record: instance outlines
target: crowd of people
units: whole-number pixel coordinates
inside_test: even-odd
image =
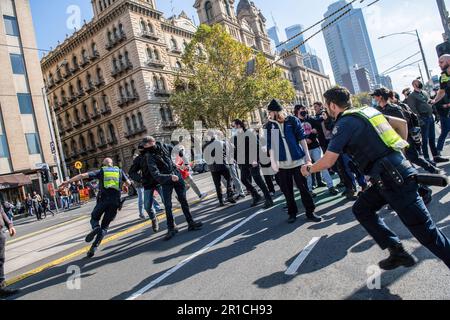
[[[211,173],[219,208],[235,204],[251,196],[251,207],[262,205],[265,210],[273,207],[277,184],[285,199],[288,223],[295,223],[299,214],[294,187],[299,191],[306,219],[316,223],[323,219],[317,214],[314,198],[318,196],[317,189],[323,196],[336,197],[341,196],[355,202],[352,209],[355,217],[382,249],[389,249],[389,257],[378,264],[383,270],[391,270],[401,266],[412,267],[418,260],[406,251],[397,235],[391,231],[376,213],[387,204],[395,210],[404,224],[419,241],[450,267],[450,241],[436,226],[426,206],[431,200],[431,189],[422,181],[415,165],[439,178],[447,179],[436,164],[450,161],[442,155],[449,130],[450,88],[450,55],[444,55],[439,62],[443,72],[440,90],[432,101],[418,78],[411,83],[414,90],[404,89],[405,100],[401,101],[399,94],[382,87],[372,92],[372,106],[354,107],[348,89],[336,86],[325,93],[323,102],[315,102],[312,106],[296,105],[291,115],[278,100],[272,100],[267,107],[268,119],[261,128],[250,128],[244,119],[235,119],[229,125],[229,132],[209,129],[205,135],[202,153]],[[122,206],[121,193],[133,184],[138,193],[139,217],[144,219],[144,211],[149,215],[154,233],[160,230],[158,213],[165,211],[167,222],[166,240],[172,239],[179,231],[173,215],[173,193],[180,205],[190,232],[201,230],[203,225],[192,216],[186,194],[190,187],[201,201],[207,196],[193,179],[188,156],[190,152],[179,141],[168,145],[148,135],[139,143],[138,150],[128,174],[113,164],[112,159],[106,158],[101,169],[76,176],[63,183],[59,189],[63,200],[71,195],[77,201],[78,182],[84,179],[97,179],[99,189],[96,206],[91,215],[92,230],[85,238],[86,242],[93,242],[87,255],[92,258]],[[31,214],[39,212],[46,214],[42,198],[36,194],[28,197],[26,206]],[[9,217],[11,205],[7,203],[3,219],[14,233]],[[437,122],[441,122],[441,134],[436,143],[436,127]],[[155,200],[158,194],[165,209]]]

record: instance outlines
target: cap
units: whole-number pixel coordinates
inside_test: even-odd
[[[283,108],[281,104],[275,99],[273,99],[268,106],[268,111],[279,112],[283,110]]]

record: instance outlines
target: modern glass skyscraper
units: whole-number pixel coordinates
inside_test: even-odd
[[[286,35],[288,39],[289,39],[295,36],[303,31],[304,29],[303,25],[298,24],[289,27],[285,29]],[[290,50],[295,47],[302,43],[305,40],[304,35],[300,35],[292,40],[285,44],[285,48],[286,50]],[[311,50],[310,46],[308,44],[304,44],[299,48],[301,53],[303,54],[312,53]]]
[[[356,9],[351,6],[351,12],[330,27],[324,30],[324,36],[332,67],[335,79],[338,84],[344,86],[346,81],[345,80],[351,72],[353,67],[357,65],[361,68],[365,68],[368,70],[372,88],[379,84],[379,75],[370,40],[362,11],[361,9]],[[346,0],[339,0],[329,6],[325,16],[330,15],[347,4]],[[355,84],[354,88],[347,88],[353,92],[359,86]],[[324,22],[323,26],[331,22],[328,20]],[[333,20],[336,16],[329,18]]]

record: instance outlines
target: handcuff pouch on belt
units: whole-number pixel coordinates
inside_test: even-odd
[[[405,179],[399,171],[399,168],[403,167],[406,169],[410,167],[411,165],[409,161],[405,160],[400,164],[396,168],[387,158],[383,158],[377,161],[376,166],[378,169],[376,174],[372,175],[372,182],[382,189],[384,189],[386,184],[385,181],[393,182],[397,186],[401,186],[405,183]]]

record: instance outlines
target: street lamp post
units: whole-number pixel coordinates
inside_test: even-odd
[[[423,61],[425,68],[426,74],[429,82],[431,80],[431,76],[430,71],[428,67],[427,61],[425,55],[420,37],[417,28],[416,30],[389,34],[390,35],[385,35],[378,38],[379,39],[383,39],[391,36],[398,35],[409,35],[417,37],[418,42]]]

